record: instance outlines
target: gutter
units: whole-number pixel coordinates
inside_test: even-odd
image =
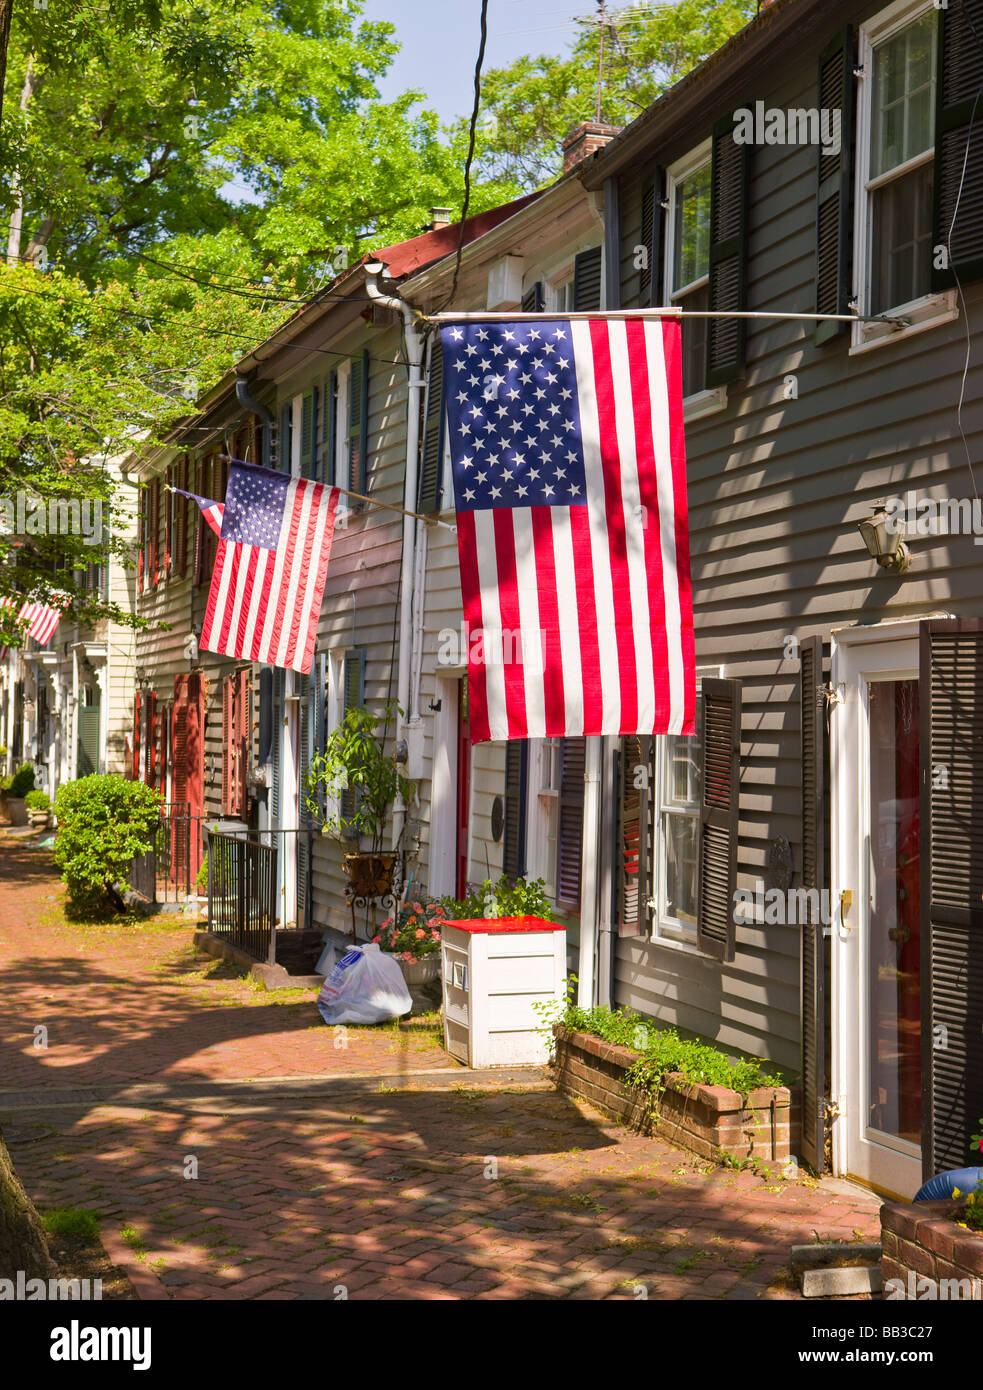
[[[366,291],[370,299],[401,314],[409,368],[404,495],[404,511],[415,512],[417,499],[420,428],[425,380],[422,369],[424,341],[417,324],[414,310],[398,296],[384,293],[377,282],[386,268],[381,261],[369,261],[364,266]],[[397,744],[412,723],[410,705],[412,654],[412,620],[414,604],[414,568],[417,546],[417,522],[414,516],[403,515],[401,564],[397,700],[399,711],[397,726]],[[394,807],[393,844],[398,842],[406,821],[407,808],[398,795]],[[407,751],[406,772],[412,771],[412,762]],[[417,606],[422,613],[422,594],[417,597]]]
[[[262,464],[266,467],[270,467],[272,434],[274,423],[273,417],[267,407],[257,402],[249,395],[247,380],[242,376],[237,376],[235,385],[237,399],[242,406],[260,418],[264,426],[262,441]]]

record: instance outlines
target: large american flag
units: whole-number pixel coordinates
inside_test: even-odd
[[[222,513],[220,536],[200,643],[202,648],[225,655],[309,673],[313,665],[314,648],[339,495],[338,489],[252,465],[233,463]],[[220,505],[196,498],[211,526],[216,518],[205,509]]]
[[[559,319],[465,322],[441,326],[446,414],[457,515],[463,606],[467,634],[472,736],[477,740],[635,733],[694,733],[695,680],[681,379],[679,321],[633,318]]]

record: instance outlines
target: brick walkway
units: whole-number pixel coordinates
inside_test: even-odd
[[[820,1236],[876,1238],[878,1202],[844,1183],[797,1181],[708,1167],[656,1140],[634,1136],[552,1091],[469,1090],[430,1036],[352,1029],[345,1049],[318,1020],[311,1001],[272,1005],[239,983],[197,977],[186,926],[80,930],[63,922],[59,892],[39,852],[0,845],[0,975],[6,986],[0,1085],[36,1093],[1,1118],[20,1177],[39,1206],[78,1205],[99,1212],[113,1259],[125,1253],[144,1298],[636,1298],[779,1298],[793,1296],[784,1272],[790,1246]],[[110,1092],[152,1079],[160,1088],[146,1104]],[[49,1052],[36,1053],[30,1040],[35,1023],[49,1026]],[[291,1086],[247,1079],[317,1076]],[[86,1100],[64,1092],[79,1085],[100,1088]]]

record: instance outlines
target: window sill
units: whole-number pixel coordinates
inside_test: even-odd
[[[849,352],[851,356],[867,352],[889,343],[899,342],[940,325],[954,321],[959,315],[956,290],[951,290],[939,294],[929,295],[890,311],[893,315],[906,317],[912,320],[909,326],[898,329],[871,323],[857,323],[852,330],[852,342]]]
[[[684,423],[689,423],[719,412],[725,409],[727,405],[727,386],[724,385],[698,392],[683,399],[683,413]]]
[[[659,935],[656,928],[649,938],[649,944],[682,954],[696,957],[709,963],[714,962],[715,958],[700,949],[694,941],[688,941],[678,938]]]

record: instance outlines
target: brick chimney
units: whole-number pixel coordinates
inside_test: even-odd
[[[431,221],[429,229],[434,231],[439,230],[451,224],[452,216],[451,209],[431,207]]]
[[[563,155],[563,173],[567,172],[606,144],[620,132],[621,127],[591,121],[587,121],[572,129],[565,138],[562,145]]]

